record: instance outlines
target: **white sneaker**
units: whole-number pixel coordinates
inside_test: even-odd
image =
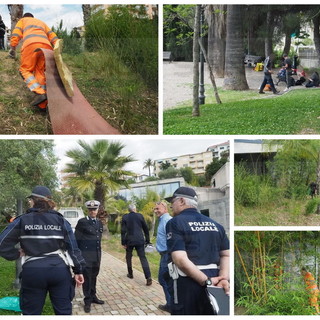
[[[288,88],[286,88],[282,91],[286,92],[290,89]]]

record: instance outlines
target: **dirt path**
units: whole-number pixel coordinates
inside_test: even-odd
[[[40,111],[30,105],[30,103],[34,96],[27,88],[19,74],[19,62],[9,58],[7,58],[8,53],[4,51],[0,51],[0,61],[2,62],[0,66],[0,76],[1,80],[0,91],[0,134],[52,134],[51,125],[46,112]]]

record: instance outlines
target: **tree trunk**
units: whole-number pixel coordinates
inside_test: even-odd
[[[200,25],[200,21],[201,5],[197,5],[196,7],[195,16],[194,28],[193,45],[193,105],[192,116],[200,116],[199,101],[199,58],[200,54],[199,49],[199,41]]]
[[[244,49],[242,19],[242,5],[227,5],[227,35],[226,50],[225,73],[225,77],[223,87],[228,90],[249,90],[245,74],[244,59]]]
[[[222,103],[218,93],[218,91],[215,80],[214,76],[213,69],[210,63],[205,49],[200,39],[197,40],[199,40],[199,44],[206,62],[207,62],[209,72],[210,76],[210,79],[212,83],[215,96],[217,104],[221,104]]]
[[[105,186],[99,181],[97,181],[95,185],[94,196],[95,200],[99,201],[100,202],[100,206],[98,212],[98,217],[101,221],[104,227],[104,233],[107,238],[109,234],[108,223],[108,213],[105,209],[104,207],[105,201],[105,193],[106,195]]]
[[[224,77],[225,60],[226,40],[226,5],[207,5],[206,8],[206,17],[208,24],[208,58],[207,62],[212,66],[214,76],[222,78]]]
[[[313,18],[314,31],[313,29],[314,42],[316,51],[316,52],[318,56],[318,65],[320,65],[320,29],[319,31],[320,23],[320,14],[317,15],[317,16]]]
[[[284,54],[289,54],[291,45],[291,32],[287,32],[285,36],[285,43],[284,47],[282,56]]]
[[[13,31],[17,22],[22,18],[23,14],[24,6],[22,5],[8,5],[8,9],[11,17],[11,31]]]
[[[82,5],[83,17],[84,25],[88,25],[87,24],[91,16],[91,6],[87,4],[88,5]]]
[[[272,52],[272,39],[273,33],[272,18],[272,14],[270,9],[267,13],[266,24],[267,26],[266,31],[267,29],[265,40],[265,57],[269,57]]]

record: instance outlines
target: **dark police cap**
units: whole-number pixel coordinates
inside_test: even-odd
[[[179,187],[173,194],[173,196],[165,198],[166,201],[171,202],[174,198],[178,198],[181,197],[191,199],[197,201],[197,195],[194,189],[187,187]]]
[[[48,200],[49,197],[50,199],[52,195],[50,189],[44,186],[37,186],[32,189],[32,193],[26,198],[30,198],[35,197],[42,198]]]
[[[100,204],[100,202],[96,200],[90,200],[85,203],[85,204],[88,209],[95,209],[99,208]]]

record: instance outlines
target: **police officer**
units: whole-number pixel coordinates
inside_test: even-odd
[[[96,293],[96,287],[97,277],[99,273],[101,260],[101,241],[103,229],[102,222],[97,217],[100,202],[95,200],[90,200],[85,203],[88,210],[88,216],[79,220],[75,229],[75,236],[79,247],[86,262],[86,267],[84,271],[84,277],[85,281],[83,286],[84,302],[84,311],[88,314],[91,310],[91,303],[104,304],[104,301],[97,298]]]
[[[150,243],[149,231],[146,223],[142,214],[136,212],[136,207],[133,203],[128,206],[129,213],[124,215],[122,219],[121,226],[121,241],[122,245],[126,250],[126,259],[128,272],[127,277],[131,279],[133,278],[132,259],[132,253],[134,248],[135,248],[139,257],[143,270],[146,280],[146,285],[148,286],[152,284],[151,274],[149,266],[148,261],[145,255],[145,244]]]
[[[13,222],[0,234],[0,256],[8,260],[17,260],[21,255],[23,264],[21,274],[20,307],[24,315],[41,315],[46,296],[48,291],[56,315],[72,315],[72,306],[71,302],[74,296],[74,280],[79,287],[84,281],[82,273],[85,266],[85,262],[77,245],[71,226],[63,217],[60,213],[54,210],[55,204],[52,200],[51,192],[46,186],[36,186],[29,197],[31,208],[24,214],[15,218]],[[71,266],[75,275],[73,280],[70,270]],[[15,247],[19,242],[21,249]]]
[[[197,211],[198,200],[196,192],[192,188],[186,187],[180,187],[174,193],[172,197],[165,198],[170,203],[174,217],[166,224],[167,240],[167,249],[173,264],[169,264],[169,271],[173,280],[173,291],[171,295],[171,314],[176,315],[211,315],[215,313],[206,295],[206,286],[213,285],[224,288],[226,294],[229,294],[229,242],[225,232],[224,228],[213,220],[203,215]]]

